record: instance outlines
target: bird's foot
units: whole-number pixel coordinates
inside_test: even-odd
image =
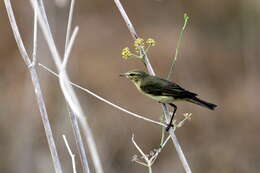
[[[168,124],[166,128],[166,132],[168,132],[170,129],[171,128],[173,127],[173,124]]]

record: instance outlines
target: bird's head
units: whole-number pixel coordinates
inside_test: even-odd
[[[131,81],[137,84],[138,83],[142,81],[147,75],[148,77],[148,74],[142,71],[138,70],[132,70],[130,71],[119,75],[122,77],[125,77],[129,79]]]

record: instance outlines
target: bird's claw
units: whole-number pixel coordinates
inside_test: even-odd
[[[170,129],[171,128],[173,127],[173,124],[168,124],[166,128],[166,132],[168,132]]]

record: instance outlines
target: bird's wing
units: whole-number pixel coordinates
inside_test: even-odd
[[[155,96],[171,96],[177,99],[180,98],[192,98],[196,96],[197,94],[190,92],[184,89],[178,85],[164,79],[155,77],[157,79],[155,80],[149,80],[149,79],[143,82],[140,87],[144,92]]]

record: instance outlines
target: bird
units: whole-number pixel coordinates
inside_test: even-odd
[[[150,75],[143,71],[139,70],[132,70],[125,73],[120,74],[121,77],[125,77],[131,81],[141,93],[148,97],[157,101],[160,103],[163,103],[168,104],[174,108],[170,121],[166,129],[167,132],[172,126],[172,122],[177,109],[177,107],[174,103],[174,102],[179,101],[185,101],[196,104],[209,109],[214,110],[217,106],[217,105],[207,102],[199,98],[198,99],[198,94],[195,93],[187,90],[175,83],[160,77]]]

